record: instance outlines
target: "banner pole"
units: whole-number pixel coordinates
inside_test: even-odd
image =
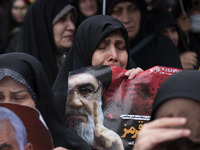
[[[103,15],[106,15],[106,0],[103,0],[103,13],[102,11]]]

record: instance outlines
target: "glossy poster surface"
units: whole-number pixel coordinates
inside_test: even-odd
[[[162,67],[156,66],[140,73],[132,80],[127,79],[124,75],[125,70],[112,66],[112,82],[108,90],[105,91],[104,95],[105,103],[104,101],[105,108],[103,109],[104,115],[104,125],[109,128],[110,128],[119,134],[122,139],[124,144],[127,149],[131,149],[134,144],[135,139],[139,131],[144,124],[150,120],[151,113],[153,101],[156,95],[157,90],[164,81],[171,75],[181,71],[180,69],[166,67]]]
[[[124,74],[127,70],[114,66],[105,66],[103,67],[91,67],[83,68],[79,70],[71,72],[71,75],[85,72],[89,73],[96,77],[102,84],[104,87],[103,94],[101,98],[102,102],[102,109],[104,118],[103,123],[105,127],[114,131],[121,137],[123,144],[125,149],[132,149],[133,145],[134,145],[135,139],[140,130],[145,123],[149,122],[152,108],[153,101],[156,95],[156,93],[161,84],[170,76],[176,73],[181,71],[181,69],[166,67],[162,67],[156,66],[140,73],[133,79],[129,80]]]
[[[32,144],[34,150],[48,150],[53,149],[53,142],[49,131],[39,111],[34,108],[27,106],[18,104],[8,103],[0,103],[0,107],[3,107],[8,109],[14,112],[19,118],[22,121],[26,131],[27,137],[27,142]],[[19,138],[24,138],[21,134],[21,137]],[[15,124],[16,126],[18,125],[16,124]],[[21,139],[16,139],[19,140]]]

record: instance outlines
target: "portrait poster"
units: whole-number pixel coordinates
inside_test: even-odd
[[[183,70],[175,68],[168,67],[156,66],[142,72],[138,74],[131,80],[127,78],[124,74],[127,70],[116,66],[93,66],[91,67],[87,67],[79,69],[69,73],[71,75],[85,72],[89,73],[93,75],[103,84],[104,90],[102,97],[102,107],[104,119],[103,123],[105,127],[114,131],[121,137],[125,150],[131,150],[134,145],[137,135],[144,124],[150,121],[150,117],[152,109],[152,105],[158,89],[165,80],[170,76]]]
[[[38,110],[32,107],[18,104],[10,103],[0,103],[0,107],[3,107],[8,109],[14,112],[19,118],[23,123],[26,130],[27,138],[27,142],[32,144],[34,150],[49,150],[53,149],[53,141],[49,131],[41,115]]]

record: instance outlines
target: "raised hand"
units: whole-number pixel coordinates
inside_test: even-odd
[[[174,140],[185,137],[187,137],[191,134],[190,130],[181,128],[182,127],[186,124],[186,119],[184,118],[177,118],[173,117],[175,118],[163,118],[157,119],[143,126],[136,139],[136,142],[134,147],[133,150],[154,150],[157,145],[161,143],[169,141]]]
[[[94,149],[103,150],[124,150],[123,144],[121,139],[118,134],[111,130],[110,130],[102,125],[101,123],[100,125],[100,118],[98,112],[97,106],[97,102],[95,101],[94,100],[93,107],[94,122],[95,126],[94,133],[94,138],[93,147]]]

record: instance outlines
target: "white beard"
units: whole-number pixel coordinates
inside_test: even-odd
[[[94,123],[93,114],[92,116],[90,115],[86,112],[84,113],[86,113],[88,118],[88,122],[84,125],[79,124],[72,127],[68,127],[71,129],[76,133],[91,146],[93,146],[94,135],[94,131],[95,127]],[[98,102],[98,112],[100,117],[100,121],[102,125],[103,123],[103,114],[100,102]]]
[[[75,127],[69,127],[75,132],[84,140],[91,146],[93,145],[94,134],[94,130],[95,126],[93,120],[93,116],[88,116],[88,122],[84,125],[79,125],[81,124],[77,125],[73,126]]]

